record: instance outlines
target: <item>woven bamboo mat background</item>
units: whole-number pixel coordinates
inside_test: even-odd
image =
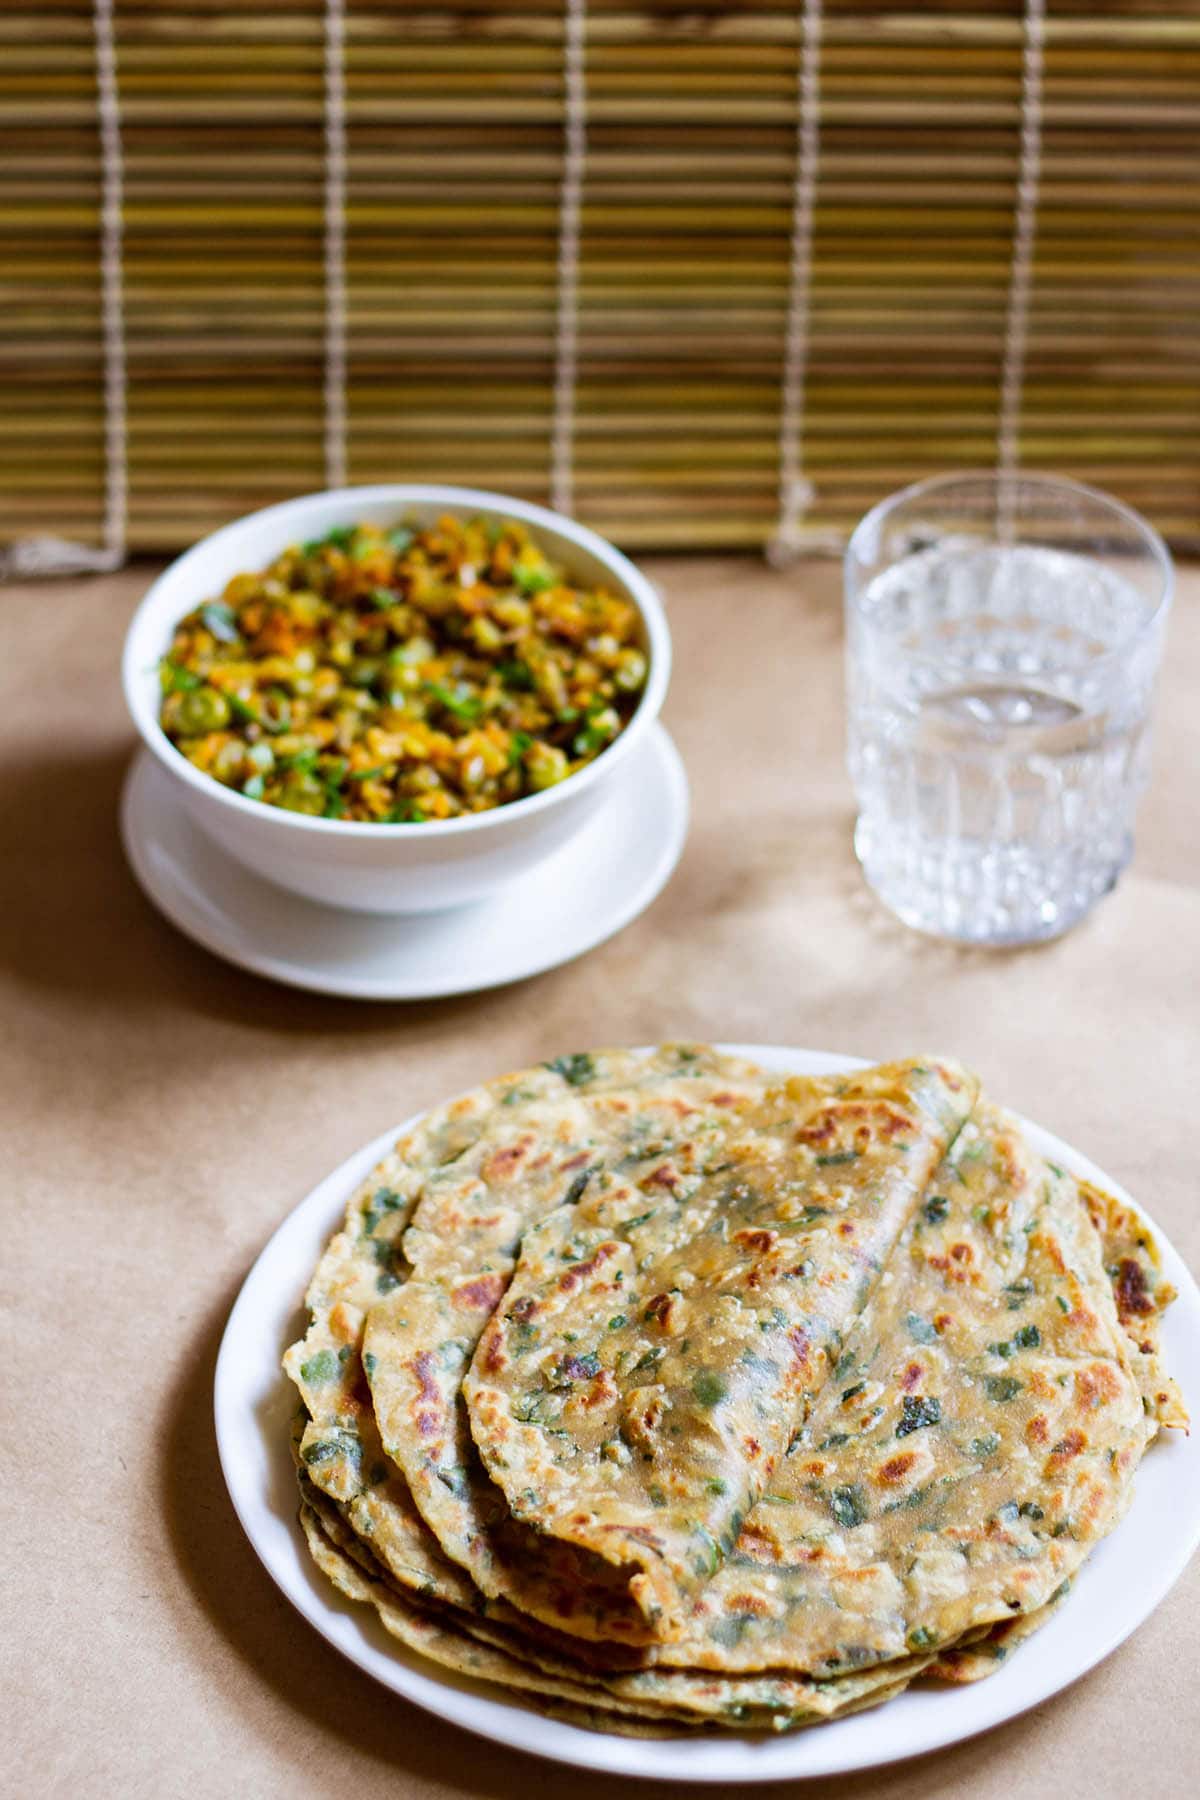
[[[347,478],[455,480],[570,501],[576,513],[628,546],[763,546],[785,521],[799,545],[835,542],[874,499],[923,473],[995,464],[1007,424],[1013,459],[1101,484],[1143,509],[1182,547],[1200,546],[1200,3],[1167,7],[1144,0],[924,0],[919,4],[776,0],[344,0],[258,0],[247,10],[222,0],[11,0],[0,13],[0,543],[44,533],[111,550],[174,548],[253,506]],[[96,51],[106,32],[115,65],[107,163]],[[579,244],[564,243],[562,205],[575,175]],[[1014,271],[1024,195],[1027,281]],[[113,465],[124,441],[127,498]]]

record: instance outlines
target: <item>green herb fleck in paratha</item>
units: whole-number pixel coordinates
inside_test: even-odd
[[[845,1529],[852,1529],[864,1523],[869,1516],[869,1509],[864,1489],[859,1483],[834,1487],[829,1498],[830,1509],[836,1522]]]
[[[571,1053],[548,1061],[544,1066],[560,1076],[572,1086],[583,1086],[592,1081],[595,1075],[595,1064],[592,1056],[587,1053]]]
[[[698,1402],[706,1408],[713,1408],[726,1398],[728,1393],[727,1383],[721,1375],[713,1371],[701,1370],[692,1380],[692,1390]]]
[[[902,1416],[896,1428],[896,1437],[903,1437],[919,1429],[931,1426],[939,1422],[941,1415],[940,1401],[935,1397],[905,1395],[902,1402]]]
[[[1038,1327],[1032,1323],[1018,1329],[1011,1339],[995,1342],[988,1345],[989,1352],[1006,1360],[1019,1352],[1022,1348],[1037,1348],[1041,1342],[1041,1335]]]
[[[404,1204],[404,1197],[391,1188],[381,1187],[374,1191],[363,1205],[362,1214],[364,1229],[367,1235],[372,1235],[380,1222],[386,1215],[400,1209]]]

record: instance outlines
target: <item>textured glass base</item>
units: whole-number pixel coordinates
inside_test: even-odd
[[[1022,845],[997,846],[967,839],[933,840],[891,830],[877,834],[863,815],[856,825],[855,849],[869,885],[892,912],[913,929],[956,942],[1001,948],[1033,943],[1059,936],[1079,922],[1116,883],[1132,853],[1132,837],[1126,836],[1099,858],[1087,845],[1071,845],[1041,856]]]

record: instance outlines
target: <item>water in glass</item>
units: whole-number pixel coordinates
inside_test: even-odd
[[[1033,544],[997,544],[952,537],[903,557],[871,578],[850,613],[848,656],[850,766],[860,806],[855,846],[868,879],[892,909],[916,928],[962,940],[1008,945],[1054,935],[1072,925],[1113,885],[1131,853],[1134,810],[1147,773],[1149,705],[1158,650],[1156,631],[1146,631],[1147,601],[1116,567],[1092,556]]]

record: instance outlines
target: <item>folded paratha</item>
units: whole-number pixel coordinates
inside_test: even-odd
[[[508,1601],[568,1631],[586,1618],[606,1641],[649,1639],[624,1583],[596,1558],[589,1570],[568,1553],[555,1558],[504,1512],[479,1471],[458,1387],[469,1353],[504,1289],[525,1229],[581,1186],[581,1171],[618,1163],[635,1145],[649,1155],[670,1149],[684,1127],[704,1135],[715,1155],[732,1116],[761,1098],[767,1078],[754,1066],[699,1046],[669,1046],[646,1057],[620,1050],[579,1055],[488,1084],[430,1114],[350,1201],[344,1230],[330,1244],[309,1288],[310,1330],[284,1360],[312,1419],[301,1452],[317,1486],[370,1520],[417,1590],[429,1586],[465,1604],[462,1581],[446,1565],[461,1564],[488,1602]],[[389,1385],[380,1420],[392,1459],[379,1460],[380,1437],[363,1369]],[[417,1509],[436,1535],[431,1565],[418,1557]],[[360,1344],[367,1312],[384,1350]]]
[[[822,1080],[795,1078],[768,1088],[758,1104],[740,1109],[715,1150],[706,1133],[687,1131],[670,1151],[646,1155],[636,1143],[616,1169],[592,1167],[582,1191],[526,1232],[515,1277],[484,1331],[462,1385],[477,1449],[515,1519],[627,1572],[629,1587],[662,1642],[682,1636],[689,1603],[719,1569],[751,1504],[763,1493],[840,1353],[843,1332],[864,1307],[927,1183],[969,1112],[976,1085],[953,1065],[920,1060]],[[386,1335],[387,1381],[377,1353],[372,1389],[379,1418],[388,1420],[402,1358],[394,1329]],[[374,1348],[381,1311],[367,1329]]]
[[[704,1588],[685,1639],[655,1651],[656,1660],[725,1670],[783,1666],[825,1673],[950,1644],[975,1627],[1042,1609],[1122,1514],[1131,1496],[1133,1472],[1159,1420],[1147,1407],[1079,1184],[1034,1156],[1010,1118],[982,1105],[950,1151],[789,1456],[744,1526],[733,1556]]]
[[[602,1672],[571,1657],[572,1645],[557,1650],[544,1633],[531,1637],[502,1623],[495,1615],[484,1617],[423,1596],[419,1600],[380,1563],[369,1543],[350,1529],[344,1510],[315,1487],[298,1455],[306,1419],[299,1415],[293,1441],[301,1496],[300,1521],[312,1558],[345,1597],[373,1603],[385,1628],[402,1643],[451,1672],[536,1695],[541,1700],[575,1707],[582,1696],[593,1713],[618,1713],[666,1729],[671,1720],[695,1726],[711,1722],[747,1730],[782,1730],[831,1718],[892,1696],[932,1662],[931,1656],[911,1656],[883,1671],[849,1672],[844,1678],[815,1680],[785,1675],[744,1678],[674,1672],[629,1677]]]

